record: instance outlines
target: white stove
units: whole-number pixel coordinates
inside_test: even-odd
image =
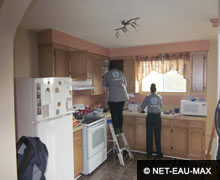
[[[100,165],[107,159],[107,127],[106,118],[100,117],[97,119],[90,119],[82,121],[82,125],[84,126],[83,131],[83,169],[82,174],[86,174],[87,175],[91,173]]]

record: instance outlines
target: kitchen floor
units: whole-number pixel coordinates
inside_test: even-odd
[[[91,174],[86,176],[87,175],[82,175],[78,180],[123,180],[136,180],[137,178],[137,160],[148,160],[146,154],[142,153],[133,153],[134,157],[135,158],[131,160],[128,155],[129,154],[125,154],[124,160],[125,162],[125,167],[120,166],[119,161],[117,158],[117,155],[112,152],[111,151],[108,155],[107,160],[100,166]],[[167,160],[171,158],[169,158],[162,158]],[[156,158],[151,158],[151,160],[154,159]]]

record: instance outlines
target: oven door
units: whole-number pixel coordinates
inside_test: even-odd
[[[93,126],[88,127],[87,130],[88,148],[87,154],[88,158],[90,158],[92,157],[100,151],[104,149],[105,148],[107,143],[106,124],[106,120],[104,120],[98,123]]]

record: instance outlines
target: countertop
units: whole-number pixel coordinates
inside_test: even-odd
[[[81,125],[78,126],[73,128],[73,132],[79,131],[79,130],[83,129],[83,126]]]
[[[207,117],[190,116],[186,116],[179,113],[173,114],[163,114],[162,112],[161,117],[164,118],[170,119],[183,120],[191,120],[206,121],[207,119]],[[123,111],[123,115],[126,116],[131,116],[142,117],[146,117],[147,114],[146,113],[134,112]]]

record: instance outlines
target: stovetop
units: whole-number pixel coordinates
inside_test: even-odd
[[[80,123],[83,124],[85,126],[89,126],[99,123],[101,121],[106,120],[105,117],[89,117],[91,118],[87,118]]]

